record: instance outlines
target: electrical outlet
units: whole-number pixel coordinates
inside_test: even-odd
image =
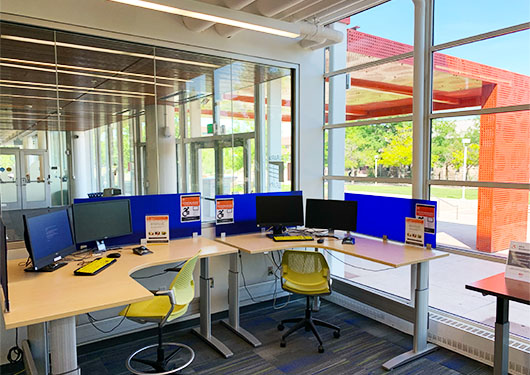
[[[269,276],[272,276],[273,274],[273,267],[271,266],[268,267],[268,271],[267,275]]]

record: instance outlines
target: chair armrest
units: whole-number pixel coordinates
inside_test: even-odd
[[[163,296],[165,295],[169,297],[170,302],[172,305],[172,306],[176,305],[176,301],[175,297],[174,292],[171,288],[170,290],[150,290],[150,292],[154,294],[156,296]]]
[[[182,268],[180,267],[171,267],[173,268],[168,268],[163,271],[165,272],[180,272]]]

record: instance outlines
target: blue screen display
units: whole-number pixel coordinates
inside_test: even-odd
[[[60,252],[74,245],[72,235],[68,214],[67,210],[62,210],[38,216],[27,218],[28,233],[31,244],[33,254],[33,258],[37,263],[38,260]]]

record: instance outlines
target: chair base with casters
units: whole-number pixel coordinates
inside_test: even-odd
[[[305,331],[312,331],[314,335],[317,339],[319,343],[318,352],[323,354],[324,349],[322,340],[315,326],[320,326],[332,329],[334,330],[333,334],[335,338],[340,338],[340,328],[334,325],[312,317],[312,311],[310,301],[310,297],[307,295],[306,300],[305,318],[298,318],[286,319],[281,321],[277,328],[281,331],[285,329],[285,324],[290,323],[297,323],[293,326],[282,336],[280,344],[281,347],[285,347],[286,343],[285,339],[290,335],[300,329],[305,328]]]
[[[159,324],[158,329],[158,343],[147,346],[137,350],[128,357],[126,363],[127,369],[134,374],[139,375],[149,375],[156,374],[161,375],[174,374],[190,365],[195,357],[194,351],[187,345],[179,343],[162,343],[162,328]],[[171,362],[177,354],[180,354],[183,350],[189,353],[189,359],[179,366],[173,366]],[[152,348],[156,348],[156,360],[152,360],[141,358],[135,358]],[[142,370],[134,367],[133,362],[139,363],[151,367],[153,371]],[[172,348],[174,349],[168,353],[163,347]]]

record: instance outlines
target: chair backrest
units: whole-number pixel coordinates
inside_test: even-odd
[[[283,254],[282,261],[282,272],[287,272],[292,271],[301,274],[320,273],[327,276],[329,275],[329,267],[325,258],[322,253],[313,251],[288,250]]]
[[[194,296],[194,285],[193,274],[198,258],[199,260],[200,250],[197,254],[188,260],[186,262],[179,272],[170,285],[170,289],[173,289],[175,297],[176,303],[179,305],[183,305],[187,304],[191,302]]]

